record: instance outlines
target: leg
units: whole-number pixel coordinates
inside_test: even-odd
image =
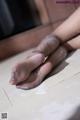
[[[75,37],[72,39],[63,44],[67,49],[68,51],[77,50],[75,49],[80,49],[80,35],[76,36],[78,37]]]
[[[74,38],[67,42],[67,43],[64,44],[65,47],[60,47],[56,50],[56,52],[52,54],[51,54],[51,56],[47,59],[47,61],[41,66],[30,74],[29,78],[27,80],[22,83],[21,83],[17,85],[17,88],[20,88],[20,89],[30,89],[33,88],[37,86],[43,81],[47,74],[49,74],[53,68],[61,62],[67,56],[67,51],[69,52],[70,51],[77,49],[77,48],[80,48],[80,36],[78,36]],[[67,51],[66,51],[67,48]],[[66,47],[66,49],[65,48]]]
[[[62,44],[66,41],[70,39],[74,36],[80,33],[80,6],[76,11],[76,12],[72,14],[72,17],[71,15],[69,19],[68,19],[59,27],[52,33],[52,35],[44,39],[38,46],[35,51],[36,55],[31,57],[25,61],[19,64],[14,68],[12,77],[10,82],[13,84],[15,84],[15,85],[20,82],[23,81],[28,78],[28,77],[32,71],[43,63],[45,59],[45,57],[49,56],[50,54],[56,50],[59,45],[59,40],[56,38],[60,38],[62,43]],[[73,42],[71,43],[67,43],[69,44],[73,44]],[[73,20],[74,18],[74,22]]]

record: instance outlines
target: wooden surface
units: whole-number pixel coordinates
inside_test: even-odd
[[[11,58],[3,62],[0,62],[0,113],[7,112],[8,116],[8,120],[49,120],[65,120],[64,118],[66,117],[66,118],[66,120],[68,120],[67,117],[68,117],[74,112],[74,110],[80,107],[80,50],[77,50],[72,54],[64,61],[60,64],[60,66],[53,71],[53,75],[45,80],[41,85],[34,89],[25,91],[23,90],[16,89],[16,87],[14,86],[12,86],[8,83],[9,79],[10,79],[12,66],[17,62],[21,61],[31,52],[25,52]],[[80,113],[80,112],[76,111],[78,112],[79,115]],[[75,119],[71,119],[74,120],[76,120]],[[80,120],[80,119],[76,119],[78,120]]]

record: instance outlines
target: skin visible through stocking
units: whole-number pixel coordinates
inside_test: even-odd
[[[28,58],[24,61],[23,62],[16,65],[13,70],[12,75],[10,82],[10,83],[14,85],[18,84],[18,83],[23,81],[27,79],[32,71],[38,67],[42,64],[44,64],[42,63],[46,60],[45,59],[49,53],[50,54],[52,51],[56,51],[55,50],[59,45],[59,41],[56,37],[50,36],[49,36],[45,38],[39,45],[34,53],[36,54],[34,55],[32,55],[32,56]]]
[[[37,86],[42,82],[46,75],[50,73],[53,68],[57,65],[67,56],[67,52],[65,48],[64,47],[60,47],[55,53],[51,55],[47,61],[38,69],[37,70],[32,72],[28,79],[22,83],[17,85],[17,88],[24,89],[29,89],[33,88]]]
[[[70,40],[75,36],[80,34],[80,6],[65,22],[54,31],[53,30],[52,36],[49,36],[42,40],[42,41],[37,47],[36,55],[30,57],[21,63],[20,63],[17,65],[15,67],[13,71],[12,77],[10,83],[16,85],[17,85],[18,88],[25,89],[30,89],[39,85],[43,80],[48,73],[66,57],[67,53],[66,49],[64,47],[62,47],[63,42],[64,43],[67,43],[66,45],[64,44],[63,46],[67,46],[66,47],[67,49],[70,48],[71,48],[71,51],[73,47],[75,49],[80,48],[80,43],[79,37],[76,42],[74,38],[74,40]],[[46,56],[48,56],[48,57],[47,61],[43,64],[44,61]],[[61,44],[58,43],[60,43],[58,39],[62,40],[61,41]],[[75,44],[75,43],[79,43],[79,44]],[[71,42],[66,42],[69,41]],[[17,84],[18,83],[20,84]]]
[[[43,54],[39,53],[37,53],[37,54],[27,59],[25,59],[27,60],[23,62],[18,64],[14,67],[14,69],[12,73],[12,77],[11,78],[10,83],[15,85],[16,84],[19,82],[26,80],[32,71],[37,67],[43,62],[45,58]]]

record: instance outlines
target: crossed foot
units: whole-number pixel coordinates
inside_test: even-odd
[[[57,38],[51,35],[49,36],[47,36],[33,51],[30,56],[26,58],[26,60],[22,62],[17,64],[13,69],[11,78],[10,82],[12,85],[16,85],[17,88],[24,89],[30,89],[35,87],[38,86],[51,71],[54,67],[62,61],[67,55],[67,51],[64,47],[59,45],[60,42],[59,41]]]

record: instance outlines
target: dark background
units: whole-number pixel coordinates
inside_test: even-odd
[[[22,32],[26,30],[28,30],[32,28],[36,27],[36,26],[41,24],[38,12],[36,8],[36,6],[34,2],[34,0],[0,0],[0,40],[2,40],[2,39],[18,33]],[[36,23],[35,19],[39,20],[38,21],[38,23]],[[32,9],[31,5],[32,3],[33,7]],[[34,11],[33,9],[34,7]]]

